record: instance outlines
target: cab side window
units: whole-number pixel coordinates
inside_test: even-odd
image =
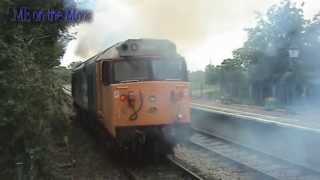
[[[111,84],[112,81],[111,64],[110,62],[103,62],[102,67],[102,77],[103,83],[107,85]]]

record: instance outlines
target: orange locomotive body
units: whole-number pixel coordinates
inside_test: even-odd
[[[184,58],[177,54],[175,45],[169,41],[165,40],[141,39],[134,39],[122,42],[115,45],[81,64],[75,68],[72,74],[72,93],[75,107],[80,111],[81,118],[89,124],[97,122],[117,141],[125,145],[137,140],[142,143],[149,139],[153,141],[161,139],[166,139],[170,141],[181,137],[184,133],[179,133],[183,128],[182,132],[189,126],[190,120],[190,105],[189,84],[187,76],[187,70]]]

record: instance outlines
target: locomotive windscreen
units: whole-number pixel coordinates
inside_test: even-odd
[[[151,60],[130,60],[120,61],[114,62],[113,68],[114,70],[114,83],[133,81],[152,81],[150,80],[159,81],[187,81],[187,73],[186,66],[184,60],[161,60],[159,59]]]
[[[158,60],[155,60],[151,62],[152,67],[153,77],[156,80],[176,80],[181,81],[185,80],[185,76],[184,76],[186,72],[186,68],[184,62],[180,60],[178,61],[174,61],[166,60],[162,61]]]
[[[149,69],[148,61],[138,60],[135,60],[131,61],[121,61],[114,63],[114,80],[117,82],[127,81],[136,80],[148,80],[150,76],[149,77],[148,67]]]

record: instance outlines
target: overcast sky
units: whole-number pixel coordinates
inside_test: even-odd
[[[107,48],[117,42],[125,40],[129,38],[155,38],[170,39],[176,43],[179,51],[186,59],[188,64],[188,68],[192,71],[199,70],[203,70],[206,65],[210,63],[215,64],[220,64],[223,59],[231,57],[232,50],[241,47],[247,37],[244,28],[251,27],[254,25],[256,12],[264,13],[270,5],[281,2],[278,0],[192,0],[188,1],[184,0],[88,0],[77,0],[81,5],[81,7],[88,7],[94,11],[94,19],[92,23],[79,25],[70,29],[71,32],[77,32],[77,39],[69,43],[61,64],[66,66],[73,61],[85,60],[95,54]],[[320,0],[304,0],[305,4],[304,7],[306,17],[310,18],[320,10]],[[304,1],[303,0],[291,0],[300,4]]]

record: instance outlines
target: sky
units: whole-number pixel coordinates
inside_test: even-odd
[[[179,53],[186,58],[189,71],[203,70],[207,64],[220,64],[224,59],[232,57],[232,51],[237,48],[240,48],[247,39],[245,28],[254,26],[257,12],[264,14],[269,7],[274,4],[280,2],[280,0],[187,0],[76,0],[80,7],[92,10],[94,14],[94,18],[91,23],[83,24],[70,28],[69,31],[73,33],[76,32],[76,39],[70,42],[66,48],[66,52],[61,62],[65,67],[74,61],[84,61],[99,52],[118,42],[131,38],[153,38],[168,39],[176,43]],[[306,18],[312,18],[313,15],[320,11],[320,0],[290,0],[300,4],[305,1],[304,9]]]

